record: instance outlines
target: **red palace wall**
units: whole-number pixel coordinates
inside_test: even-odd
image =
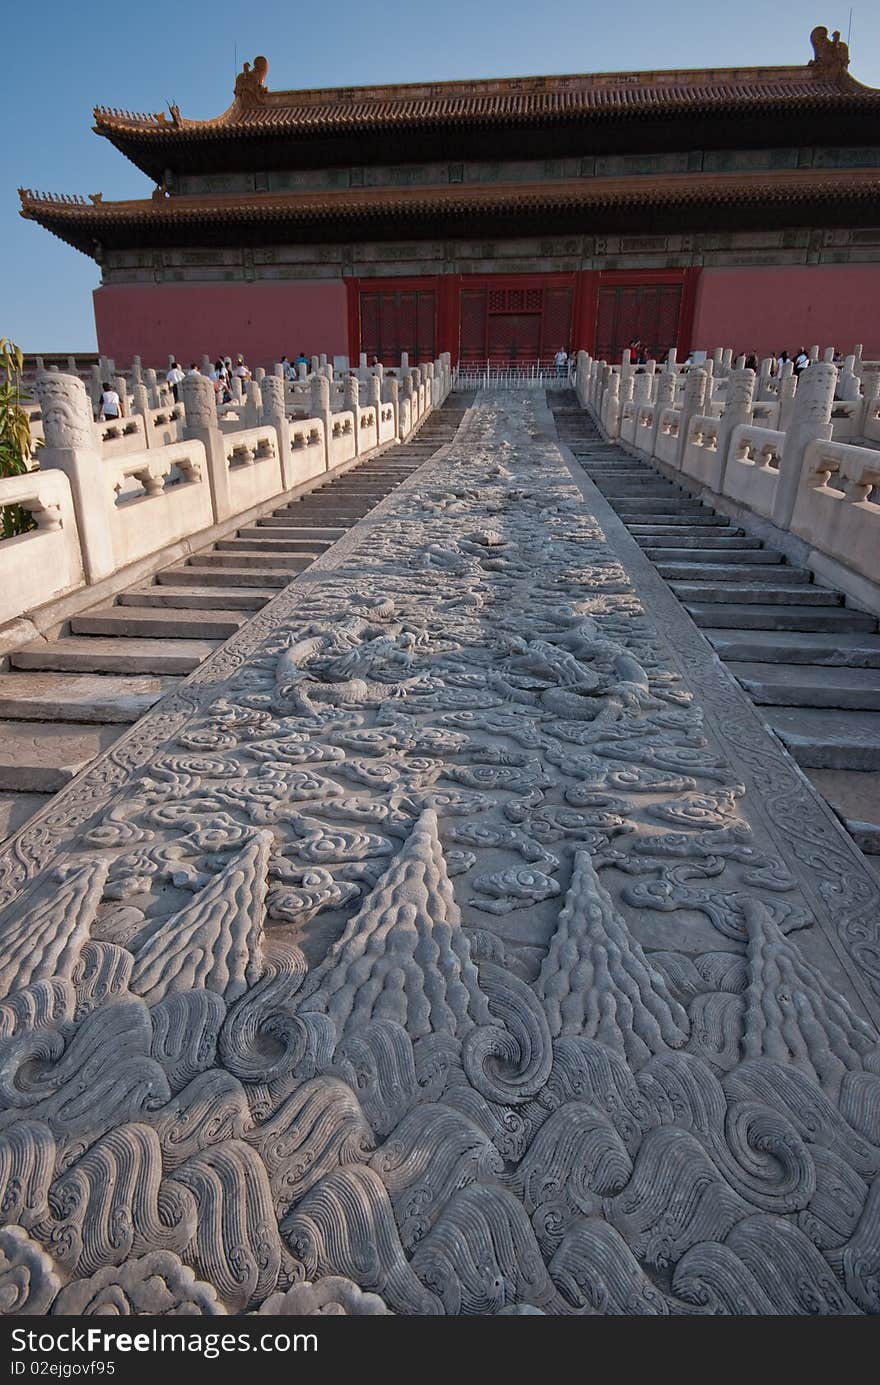
[[[532,291],[540,285],[571,313],[567,338],[559,324],[540,349],[553,352],[559,344],[600,352],[608,336],[613,357],[634,336],[677,344],[680,360],[691,350],[727,346],[762,356],[785,348],[791,354],[802,345],[834,345],[846,353],[860,341],[868,358],[880,358],[880,265],[866,265],[584,272],[568,275],[481,276],[442,275],[409,280],[334,280],[262,283],[108,285],[94,292],[99,349],[125,368],[135,353],[147,364],[163,365],[172,351],[184,364],[201,361],[202,354],[242,354],[253,363],[269,366],[283,355],[348,355],[354,362],[371,328],[361,317],[366,295],[381,293],[404,304],[420,294],[433,309],[423,331],[432,337],[425,355],[448,350],[456,362],[475,294]],[[673,316],[658,326],[657,313]]]
[[[137,353],[146,365],[163,365],[171,352],[184,364],[199,363],[204,352],[213,356],[242,354],[250,361],[268,366],[285,355],[294,360],[301,350],[308,355],[325,353],[329,356],[349,354],[346,287],[341,280],[272,283],[174,284],[107,285],[93,292],[99,350],[125,369]]]
[[[710,349],[720,345],[733,347],[736,353],[756,352],[760,357],[786,349],[791,356],[802,346],[834,346],[846,354],[854,344],[862,342],[866,359],[880,357],[880,264],[861,265],[704,269],[700,273],[691,346],[695,349]]]

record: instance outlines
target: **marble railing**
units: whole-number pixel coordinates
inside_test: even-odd
[[[831,580],[855,602],[880,613],[880,402],[880,396],[859,390],[874,391],[880,382],[880,372],[853,353],[840,368],[814,350],[812,363],[796,380],[789,369],[774,381],[738,364],[726,374],[724,392],[713,391],[712,362],[682,370],[676,362],[640,381],[627,360],[612,368],[579,352],[573,381],[579,402],[592,413],[605,435],[668,470],[688,477],[716,506],[731,513],[751,513],[789,535],[799,556],[822,578]]]
[[[37,527],[23,535],[0,542],[0,626],[76,590],[111,580],[136,564],[158,567],[177,556],[175,545],[197,546],[219,527],[250,516],[329,472],[407,437],[446,396],[452,383],[448,357],[409,373],[400,399],[398,379],[386,380],[384,390],[369,385],[373,397],[358,403],[357,382],[345,385],[350,408],[334,411],[320,388],[308,397],[322,406],[306,418],[289,418],[284,380],[267,376],[239,409],[218,414],[213,386],[204,375],[188,376],[181,387],[181,401],[168,407],[129,414],[115,424],[95,424],[86,384],[77,377],[46,371],[35,382],[34,433],[43,444],[35,453],[35,468],[23,476],[0,479],[0,508],[19,505],[32,513]]]

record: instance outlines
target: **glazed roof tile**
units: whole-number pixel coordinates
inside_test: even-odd
[[[179,196],[104,203],[20,189],[23,214],[90,254],[89,242],[121,228],[199,227],[259,221],[313,223],[411,219],[428,221],[439,216],[471,215],[489,211],[499,214],[567,210],[582,211],[709,204],[716,206],[768,206],[781,203],[880,203],[880,177],[876,170],[803,170],[754,173],[688,174],[559,181],[551,184],[456,185],[433,188],[368,188],[313,192]]]
[[[99,107],[95,109],[96,129],[104,134],[166,143],[283,133],[291,135],[468,124],[523,124],[570,119],[574,117],[666,114],[676,110],[726,111],[779,106],[880,105],[880,91],[860,85],[844,71],[828,72],[807,65],[791,67],[570,75],[459,82],[273,92],[257,81],[242,89],[226,112],[208,121],[183,118],[175,107],[171,115],[134,113]]]

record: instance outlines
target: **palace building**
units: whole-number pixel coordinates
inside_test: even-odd
[[[154,115],[97,108],[95,129],[156,183],[152,197],[128,202],[21,191],[22,213],[98,262],[103,279],[94,297],[100,350],[124,366],[132,357],[198,359],[203,352],[242,351],[264,363],[303,352],[396,361],[404,349],[415,363],[449,350],[455,360],[527,361],[581,348],[612,360],[636,337],[656,353],[727,346],[762,353],[819,342],[880,352],[880,93],[850,76],[847,45],[820,26],[811,35],[813,58],[799,66],[570,75],[293,91],[271,91],[265,57],[243,65],[229,110],[211,120],[188,119],[176,106]]]

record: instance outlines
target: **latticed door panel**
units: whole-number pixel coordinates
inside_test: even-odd
[[[362,291],[360,298],[360,350],[366,353],[369,359],[376,355],[385,365],[398,365],[402,351],[407,351],[412,363],[434,359],[436,340],[436,296],[433,290],[412,290],[384,291]]]
[[[487,318],[487,295],[485,289],[462,289],[460,300],[460,359],[464,362],[481,362],[485,360],[487,353],[486,328]]]
[[[367,353],[368,359],[372,360],[373,356],[381,356],[380,327],[380,295],[376,293],[362,293],[360,299],[360,350]]]
[[[552,357],[561,348],[568,352],[571,340],[571,323],[573,299],[573,289],[564,288],[547,288],[544,293],[541,351],[542,357]]]
[[[681,298],[681,285],[604,286],[599,289],[597,312],[596,357],[614,363],[620,362],[623,350],[635,339],[657,359],[662,359],[677,340]]]
[[[537,358],[540,348],[541,318],[538,313],[505,313],[491,315],[489,319],[488,346],[488,358],[494,363],[533,361]]]
[[[420,361],[432,361],[436,355],[436,294],[432,291],[419,291],[416,295],[416,331],[415,335],[417,356]]]

